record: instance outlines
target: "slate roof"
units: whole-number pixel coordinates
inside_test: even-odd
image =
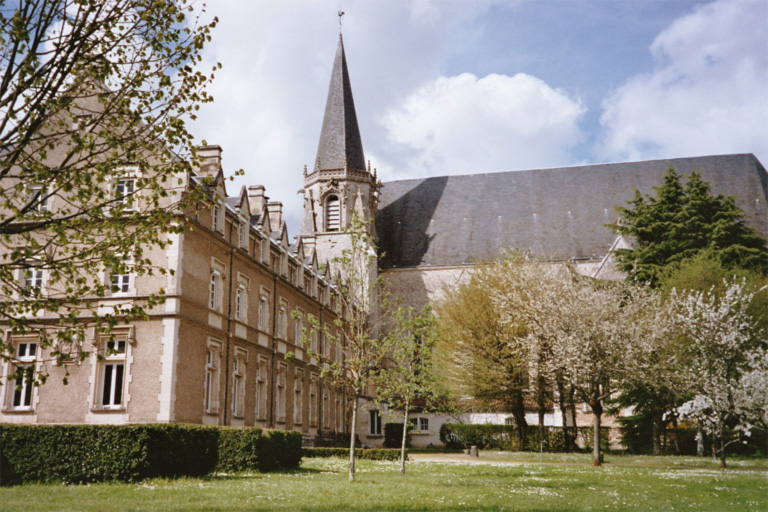
[[[664,174],[670,164],[681,174],[688,174],[694,169],[700,170],[704,180],[712,183],[713,193],[736,196],[738,205],[746,214],[748,223],[764,236],[768,236],[768,173],[753,154],[698,157],[443,177],[388,182],[382,187],[377,220],[382,268],[448,266],[469,264],[493,258],[503,248],[512,247],[531,252],[537,257],[547,259],[580,259],[599,258],[609,250],[617,235],[603,225],[617,221],[616,206],[625,206],[637,189],[644,193],[653,193],[653,187],[661,185]]]
[[[348,167],[352,169],[365,170],[365,161],[362,143],[358,125],[352,92],[341,34],[334,62],[319,143],[315,165],[315,170],[326,169],[340,169]]]

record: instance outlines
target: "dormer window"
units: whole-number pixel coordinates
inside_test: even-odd
[[[332,195],[326,199],[325,216],[325,225],[326,231],[339,231],[340,227],[340,202],[338,196]]]
[[[133,195],[135,191],[135,182],[134,178],[121,178],[116,182],[115,199],[116,205],[122,205],[124,210],[130,210],[133,206]]]
[[[36,213],[41,213],[49,210],[49,198],[46,187],[41,185],[34,185],[30,187],[30,193],[28,201],[31,206],[30,210]]]

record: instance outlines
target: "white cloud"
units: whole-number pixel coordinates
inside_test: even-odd
[[[222,146],[225,173],[230,174],[242,167],[246,175],[227,185],[229,195],[234,195],[241,185],[264,184],[271,199],[283,202],[291,237],[298,232],[302,203],[295,192],[302,187],[302,167],[314,163],[338,33],[337,11],[345,10],[343,29],[345,46],[363,142],[368,158],[383,152],[378,145],[384,138],[375,120],[385,111],[422,84],[436,77],[457,27],[472,22],[488,8],[489,0],[468,3],[433,0],[401,2],[358,0],[331,2],[312,0],[209,0],[206,16],[218,16],[220,22],[205,50],[202,69],[207,70],[217,61],[223,64],[210,90],[216,101],[204,107],[192,129],[199,139]]]
[[[601,121],[604,131],[596,149],[601,158],[613,160],[630,160],[725,153],[753,152],[764,162],[768,160],[768,49],[765,38],[768,27],[768,4],[764,0],[750,1],[725,0],[708,4],[677,20],[658,35],[650,47],[657,66],[652,73],[635,76],[604,101]]]
[[[579,102],[550,87],[540,79],[522,73],[511,77],[494,74],[481,78],[466,73],[453,77],[441,77],[422,87],[385,115],[382,122],[394,147],[390,148],[388,161],[380,173],[384,179],[499,171],[560,165],[570,163],[569,151],[583,138],[578,123],[584,110]]]

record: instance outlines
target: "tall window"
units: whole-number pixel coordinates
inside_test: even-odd
[[[121,408],[123,405],[123,395],[126,353],[126,340],[122,339],[106,340],[103,357],[101,375],[101,395],[100,404],[102,408]]]
[[[338,231],[340,228],[340,202],[338,196],[332,195],[326,199],[325,222],[326,231]]]
[[[117,266],[113,269],[113,273],[110,275],[111,293],[126,293],[130,291],[131,276],[130,269],[130,258],[126,256],[123,256],[119,258],[123,261],[121,266]]]
[[[240,285],[236,291],[235,314],[235,319],[242,322],[245,318],[245,313],[246,291],[244,286]]]
[[[278,314],[278,338],[285,340],[287,337],[287,315],[285,307],[281,307]]]
[[[303,372],[297,370],[294,382],[294,424],[300,425],[303,420],[303,394],[304,376]]]
[[[330,404],[330,397],[327,389],[323,389],[322,419],[322,423],[324,428],[330,428],[331,413]]]
[[[381,416],[377,410],[369,410],[369,431],[370,435],[382,435],[382,425]]]
[[[301,343],[303,334],[303,320],[301,316],[299,316],[294,319],[294,342],[298,347]]]
[[[222,300],[222,290],[221,288],[222,274],[218,269],[213,269],[210,274],[209,291],[209,307],[214,310],[220,311]]]
[[[221,222],[221,209],[218,203],[215,203],[212,208],[212,229],[215,231],[219,231],[221,230],[220,226]]]
[[[213,414],[218,413],[218,395],[219,373],[219,351],[217,346],[209,345],[206,352],[206,362],[204,392],[204,409],[206,413]]]
[[[342,419],[342,414],[341,399],[338,393],[335,400],[334,417],[334,427],[337,432],[341,432],[343,430]]]
[[[232,410],[234,416],[240,418],[244,417],[245,412],[246,364],[247,352],[236,348],[236,353],[233,365],[233,397]]]
[[[256,418],[259,420],[266,420],[267,416],[268,405],[267,386],[268,370],[267,368],[268,362],[265,358],[260,358],[257,368],[256,377],[256,382],[257,386],[256,393]]]
[[[16,372],[16,378],[13,386],[8,386],[9,399],[10,409],[17,410],[30,410],[32,407],[32,403],[34,384],[34,367],[37,350],[37,342],[21,342],[17,344],[16,355],[16,360],[14,364],[9,366],[11,373]]]
[[[268,300],[266,296],[262,295],[259,302],[258,319],[258,329],[263,331],[267,331],[268,309]]]
[[[278,370],[277,381],[277,422],[285,422],[286,416],[286,379],[287,367],[281,364]]]
[[[309,396],[309,420],[310,426],[317,426],[318,410],[318,379],[317,375],[312,375],[310,379]]]
[[[241,248],[245,247],[245,225],[241,223],[242,224],[238,224],[238,243]]]
[[[115,206],[121,206],[125,209],[131,209],[133,205],[133,195],[135,191],[135,182],[134,178],[121,178],[116,182],[115,197]]]

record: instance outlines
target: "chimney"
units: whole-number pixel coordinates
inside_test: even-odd
[[[282,212],[283,206],[282,202],[276,201],[271,202],[267,202],[268,211],[270,224],[273,230],[279,229],[282,223]]]
[[[265,187],[262,185],[253,185],[248,187],[247,193],[250,211],[252,215],[260,215],[269,198],[265,194]]]
[[[198,174],[203,177],[215,177],[221,168],[222,150],[221,146],[217,145],[210,145],[197,148],[198,156],[201,160]]]

